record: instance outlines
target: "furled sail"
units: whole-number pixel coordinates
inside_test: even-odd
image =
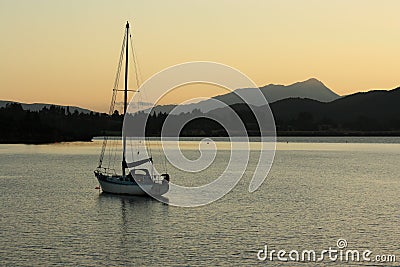
[[[152,158],[149,158],[141,160],[128,163],[127,162],[127,167],[129,168],[133,168],[141,165],[148,162],[152,162]]]

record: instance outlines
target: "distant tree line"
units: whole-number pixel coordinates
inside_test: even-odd
[[[156,112],[146,113],[142,111],[137,113],[130,119],[128,121],[132,127],[126,129],[130,136],[142,136],[141,132],[145,124],[146,132],[146,136],[153,137],[161,136],[161,131],[168,136],[172,136],[170,131],[163,129],[164,123],[168,116],[173,117],[168,119],[172,120],[177,125],[184,125],[179,134],[186,137],[195,136],[228,136],[225,130],[218,122],[202,117],[204,114],[197,109],[196,109],[191,112],[183,113],[178,115],[174,115],[163,112],[155,113]],[[140,125],[140,127],[136,126]]]
[[[276,102],[270,105],[275,121],[277,134],[282,136],[287,135],[321,136],[336,135],[373,135],[400,136],[400,109],[397,105],[397,101],[400,90],[396,90],[390,97],[391,105],[388,100],[373,104],[354,105],[346,99],[329,103],[323,103],[307,99],[288,99]],[[19,103],[11,103],[0,109],[0,143],[49,143],[67,141],[90,141],[94,136],[115,135],[120,136],[124,117],[116,111],[111,115],[93,112],[87,113],[76,111],[72,112],[67,108],[52,105],[39,111],[24,110]],[[188,121],[180,132],[180,136],[227,136],[226,129],[216,121],[204,118],[208,115],[197,109],[191,112],[174,115],[169,115],[163,112],[146,114],[142,111],[133,115],[133,121],[142,122],[147,117],[146,132],[147,136],[159,136],[167,116],[171,116],[174,121]],[[249,107],[245,104],[235,104],[230,107],[236,112],[243,122],[249,136],[260,136],[260,130],[255,117]],[[225,114],[219,110],[213,110],[214,114]],[[268,107],[257,107],[263,112]],[[135,125],[130,134],[135,134]]]
[[[400,87],[389,91],[374,91],[358,93],[340,98],[326,103],[304,98],[287,98],[270,104],[270,109],[273,114],[276,127],[277,135],[284,136],[339,136],[343,135],[364,136],[400,136]],[[222,126],[216,122],[201,116],[219,117],[229,113],[227,109],[233,109],[243,122],[249,136],[260,136],[260,131],[258,123],[250,107],[245,103],[238,103],[225,108],[210,111],[204,115],[199,109],[189,113],[184,113],[177,115],[171,115],[175,121],[193,118],[182,130],[181,136],[226,136],[226,132]],[[167,116],[166,112],[150,115],[147,135],[159,136],[164,121]],[[259,114],[270,111],[266,105],[261,107],[252,107]]]
[[[68,108],[61,107],[53,105],[48,108],[45,107],[39,111],[34,111],[24,110],[20,103],[11,103],[0,109],[0,126],[1,124],[0,139],[0,143],[51,143],[65,141],[89,141],[95,136],[107,134],[119,134],[122,126],[122,116],[117,113],[111,116],[103,113],[97,113],[93,112],[87,113],[79,112],[75,110],[71,113]]]
[[[292,110],[289,114],[280,110],[281,107],[272,103],[271,108],[274,117],[277,135],[284,136],[293,136],[297,135],[310,136],[335,136],[348,135],[371,136],[377,135],[390,136],[400,136],[400,116],[384,116],[380,117],[380,114],[373,115],[354,112],[346,115],[340,116],[339,112],[326,114],[320,110],[314,112],[300,108]],[[149,115],[146,127],[146,132],[147,136],[160,136],[162,127],[167,116],[172,116],[172,120],[177,121],[189,121],[180,132],[180,136],[228,136],[223,126],[213,120],[204,117],[208,116],[198,110],[177,115],[170,115],[161,112],[157,114]],[[236,104],[230,106],[236,113],[242,121],[249,136],[260,136],[260,132],[259,125],[251,109],[245,104]],[[145,115],[144,113],[139,113],[134,116],[140,117]],[[211,111],[209,112],[219,113],[219,111]],[[257,107],[262,109],[267,107]]]

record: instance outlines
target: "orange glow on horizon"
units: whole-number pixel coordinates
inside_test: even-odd
[[[99,111],[107,111],[126,20],[130,20],[142,81],[167,67],[189,61],[215,61],[234,67],[248,76],[260,87],[270,83],[287,85],[313,77],[317,78],[337,94],[342,95],[373,89],[392,89],[400,85],[398,74],[400,67],[400,18],[398,14],[400,2],[395,0],[379,1],[354,0],[322,1],[313,0],[295,1],[210,1],[192,2],[172,0],[168,1],[124,1],[118,5],[111,1],[102,2],[78,1],[5,1],[0,2],[0,28],[3,40],[0,51],[0,100],[11,100],[30,103],[39,102],[78,106]],[[175,97],[171,95],[162,103],[175,103],[199,93],[195,87],[187,86],[176,90]],[[204,87],[202,95],[214,96],[224,92],[216,88]]]

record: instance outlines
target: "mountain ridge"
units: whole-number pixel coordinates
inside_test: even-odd
[[[220,107],[215,100],[225,103],[227,105],[231,105],[243,102],[238,95],[246,99],[251,99],[256,106],[260,106],[265,104],[265,100],[266,99],[269,104],[273,103],[282,99],[299,97],[312,99],[324,102],[329,102],[340,98],[340,96],[325,86],[325,84],[315,78],[310,78],[304,81],[300,81],[289,85],[279,85],[271,84],[256,88],[240,88],[226,94],[215,96],[209,99],[194,103],[184,105],[180,105],[179,112],[190,112],[196,109],[198,109],[203,112],[207,112]],[[163,112],[169,113],[178,105],[159,105],[153,108],[152,112],[158,113]],[[259,93],[254,90],[260,90],[265,98],[260,100]]]
[[[400,87],[390,90],[373,90],[369,92],[356,93],[327,103],[305,98],[290,98],[279,100],[267,106],[252,107],[258,114],[262,114],[271,109],[276,130],[277,136],[400,136]],[[0,131],[0,143],[29,143],[33,144],[69,141],[90,141],[93,137],[103,135],[120,135],[124,116],[116,113],[109,115],[104,113],[90,112],[85,114],[77,112],[66,112],[65,108],[55,106],[35,112],[23,110],[21,105],[14,103],[0,109],[0,123],[3,127],[3,131]],[[228,116],[232,116],[227,109],[233,109],[242,120],[249,136],[259,136],[258,124],[252,112],[246,103],[239,103],[204,113],[199,111],[190,113],[170,114],[163,113],[151,114],[146,122],[146,136],[159,136],[165,120],[167,116],[173,116],[169,119],[176,121],[187,121],[180,134],[182,136],[226,136],[226,131],[215,121],[206,118],[208,117],[217,118],[221,116],[226,120]],[[147,115],[142,112],[134,114],[140,122]]]

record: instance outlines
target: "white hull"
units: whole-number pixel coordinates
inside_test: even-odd
[[[143,196],[148,194],[144,191],[142,189],[139,185],[132,184],[128,185],[124,184],[116,184],[103,181],[102,181],[98,179],[101,187],[102,191],[107,193],[120,194],[134,195]],[[151,190],[152,185],[143,185],[145,186],[147,190]]]
[[[159,196],[165,194],[169,189],[169,183],[165,180],[162,181],[162,183],[157,183],[153,182],[151,183],[145,183],[140,186],[135,182],[131,182],[123,181],[119,182],[117,179],[112,179],[108,180],[107,178],[101,177],[97,177],[101,187],[102,191],[106,193],[119,194],[132,195],[141,196],[145,196],[149,195],[145,192],[148,192],[153,195],[157,195]]]

